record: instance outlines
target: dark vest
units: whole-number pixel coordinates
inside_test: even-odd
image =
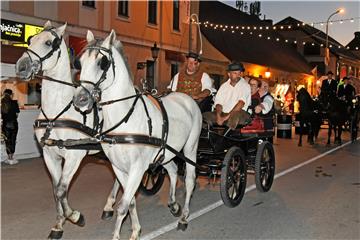
[[[203,71],[199,70],[195,73],[191,75],[186,74],[186,69],[185,69],[179,73],[177,88],[176,92],[181,92],[190,95],[197,95],[202,92],[201,91],[202,87],[201,80],[203,73]]]
[[[272,129],[273,129],[274,125],[273,120],[274,113],[275,115],[274,102],[273,105],[271,109],[267,114],[263,114],[261,113],[259,114],[262,119],[263,117],[264,125],[265,130]],[[270,93],[266,93],[265,95],[261,97],[261,101],[262,103],[266,96],[271,96],[269,97],[273,98],[271,94]]]

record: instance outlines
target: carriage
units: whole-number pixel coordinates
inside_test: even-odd
[[[220,195],[225,205],[229,207],[234,207],[239,205],[244,195],[247,181],[247,173],[254,174],[256,187],[259,192],[266,192],[270,190],[273,182],[275,170],[275,156],[272,144],[274,134],[274,130],[254,129],[244,126],[238,126],[236,130],[231,130],[227,127],[221,126],[211,126],[204,124],[200,137],[197,155],[197,176],[207,176],[209,181],[212,179],[220,178]],[[165,172],[163,168],[160,168],[155,171],[148,170],[144,176],[139,188],[140,192],[146,195],[152,195],[157,193],[161,187],[164,180]],[[177,161],[180,168],[183,166],[183,160],[178,158],[174,161]]]
[[[44,151],[44,160],[52,178],[57,214],[56,223],[51,229],[49,239],[60,239],[63,234],[63,225],[67,219],[80,226],[85,226],[85,219],[81,212],[70,207],[67,197],[70,183],[82,160],[90,152],[86,147],[98,148],[99,144],[110,161],[116,176],[115,183],[104,208],[105,219],[111,219],[113,212],[113,206],[121,183],[124,191],[118,206],[113,239],[120,239],[120,229],[125,216],[129,213],[132,223],[132,232],[131,239],[138,239],[141,231],[141,226],[137,215],[135,193],[149,164],[153,170],[162,163],[170,178],[170,186],[168,206],[172,214],[179,217],[178,228],[185,231],[188,223],[190,198],[194,189],[196,173],[195,168],[210,173],[221,171],[221,191],[225,204],[232,206],[239,204],[245,191],[247,169],[255,171],[257,187],[262,191],[269,191],[273,180],[275,158],[271,143],[273,134],[248,131],[242,132],[243,127],[236,131],[226,129],[205,127],[201,135],[202,123],[200,110],[194,101],[186,94],[171,94],[161,99],[154,99],[148,94],[139,92],[132,83],[130,69],[123,51],[123,47],[114,30],[102,41],[97,41],[90,30],[87,35],[88,45],[85,50],[90,54],[83,54],[79,63],[82,68],[80,78],[75,84],[71,76],[70,62],[67,54],[59,54],[67,51],[63,36],[67,24],[54,29],[48,21],[44,26],[44,30],[32,39],[28,49],[17,62],[16,69],[18,76],[24,79],[30,79],[42,71],[43,76],[38,76],[44,80],[42,88],[42,105],[40,114],[34,125],[36,136]],[[182,158],[186,163],[186,195],[183,207],[176,201],[176,192],[177,166],[170,160],[175,156]],[[164,177],[161,170],[158,179]],[[200,135],[199,152],[197,150]],[[201,164],[196,164],[198,158]]]

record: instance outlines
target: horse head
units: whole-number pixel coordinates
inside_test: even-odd
[[[88,44],[85,49],[80,58],[76,60],[76,64],[77,68],[81,68],[80,79],[80,86],[75,92],[73,100],[75,106],[82,111],[87,111],[92,109],[93,105],[100,102],[102,93],[105,89],[111,86],[115,78],[115,67],[112,47],[118,42],[116,39],[116,34],[114,30],[112,30],[108,37],[101,41],[95,40],[93,33],[88,30],[87,39]]]
[[[25,52],[18,60],[15,67],[16,73],[21,79],[29,80],[36,74],[41,71],[45,71],[56,68],[61,52],[61,48],[66,49],[66,46],[63,37],[67,25],[66,23],[60,27],[56,28],[52,26],[50,21],[47,21],[44,26],[44,30],[28,39],[28,43],[29,47]]]

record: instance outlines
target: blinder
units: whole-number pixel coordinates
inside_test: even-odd
[[[100,62],[100,66],[101,70],[105,71],[109,68],[111,63],[110,62],[107,57],[108,56],[103,55],[103,56]]]
[[[56,36],[52,43],[52,45],[53,51],[54,51],[58,50],[61,44],[62,39],[61,39],[57,36]]]

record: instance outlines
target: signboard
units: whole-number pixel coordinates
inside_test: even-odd
[[[28,42],[27,41],[29,37],[35,35],[39,33],[43,30],[43,27],[36,26],[27,24],[25,24],[25,29],[24,42]]]
[[[25,24],[23,23],[13,21],[2,19],[1,20],[1,39],[18,42],[24,42],[25,30]]]
[[[43,30],[43,27],[28,24],[12,21],[11,20],[1,19],[1,39],[4,40],[8,40],[14,42],[22,43],[26,43],[29,37],[37,34]],[[27,44],[20,44],[21,46],[24,45],[27,47]],[[18,44],[13,44],[16,45],[20,45]]]

